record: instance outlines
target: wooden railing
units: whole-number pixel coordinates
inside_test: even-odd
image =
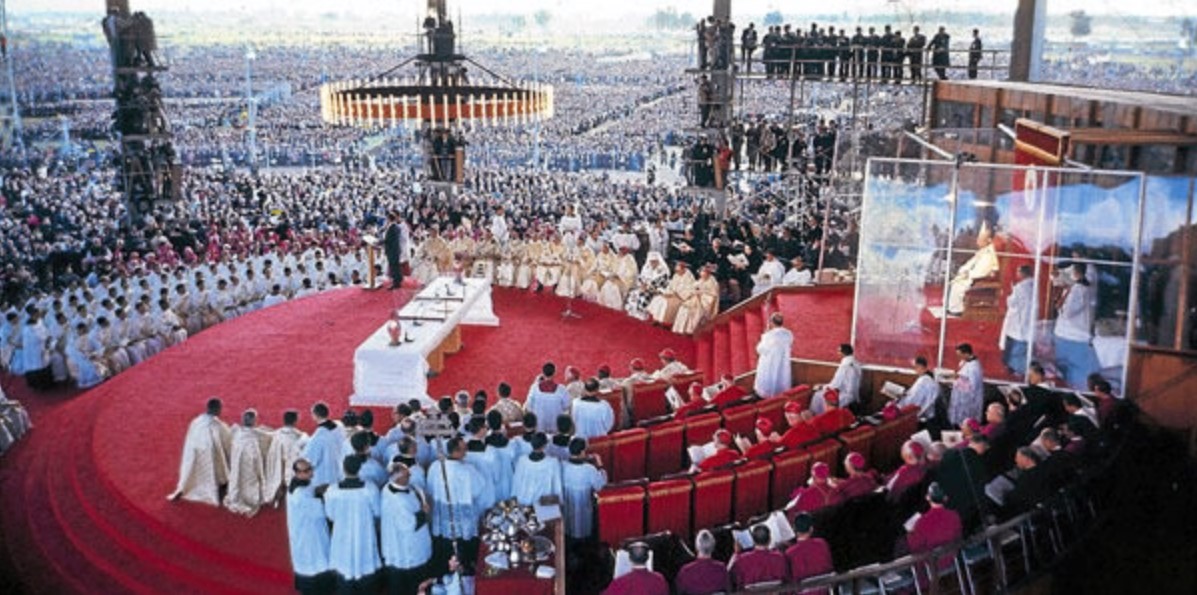
[[[855,284],[845,283],[828,283],[823,284],[804,286],[778,286],[740,302],[716,315],[716,317],[697,328],[693,335],[697,337],[711,330],[720,324],[736,318],[768,301],[772,300],[774,296],[807,293],[818,293],[836,291],[840,291]]]

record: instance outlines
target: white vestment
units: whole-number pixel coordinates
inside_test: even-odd
[[[280,487],[284,487],[293,477],[292,464],[302,456],[304,446],[309,438],[306,433],[293,427],[285,426],[276,430],[266,455],[265,466],[266,494],[268,499],[272,500]]]
[[[573,402],[571,415],[573,419],[575,428],[574,435],[588,440],[596,436],[605,436],[613,429],[615,421],[614,411],[609,403],[600,399],[590,399],[585,397]]]
[[[841,361],[832,380],[824,387],[837,389],[839,396],[839,407],[844,408],[858,401],[861,378],[862,373],[860,364],[856,361],[854,356],[844,356]],[[819,390],[812,400],[811,411],[817,415],[825,412],[824,390]]]
[[[924,374],[919,376],[915,383],[908,389],[906,393],[898,402],[899,407],[916,406],[920,409],[918,415],[920,420],[927,420],[935,416],[935,407],[939,396],[940,386],[930,374]]]
[[[535,453],[517,461],[513,481],[513,495],[520,504],[527,506],[537,504],[544,495],[556,495],[559,499],[562,495],[561,463],[558,459],[547,456],[533,460]]]
[[[324,495],[326,516],[333,524],[329,556],[331,568],[346,580],[357,580],[374,574],[381,566],[375,530],[375,521],[380,515],[379,492],[368,483],[362,482],[361,487],[343,487],[339,484],[330,486]],[[352,479],[342,483],[350,483]]]
[[[583,539],[589,537],[593,531],[594,515],[593,501],[594,493],[607,484],[607,474],[591,464],[571,460],[562,464],[562,486],[563,496],[562,501],[566,535],[576,539]]]
[[[557,384],[553,391],[544,391],[538,384],[534,384],[530,389],[524,405],[525,410],[534,413],[537,417],[537,430],[548,433],[555,433],[557,416],[568,412],[571,403],[565,385]]]
[[[950,283],[948,299],[947,312],[957,314],[963,312],[965,294],[975,280],[985,278],[997,272],[999,268],[999,262],[994,247],[992,243],[977,251],[958,271],[957,275]]]
[[[982,419],[984,396],[983,373],[979,360],[973,359],[962,363],[952,387],[949,408],[949,421],[954,427],[958,427],[967,418],[978,420]]]
[[[270,434],[256,428],[249,428],[239,425],[232,428],[232,445],[230,457],[230,472],[227,493],[224,500],[224,506],[233,512],[251,517],[257,513],[260,506],[272,500],[276,490],[269,488],[266,482],[264,453],[269,449]]]
[[[421,494],[414,487],[401,487],[389,484],[381,489],[381,550],[384,563],[389,567],[405,570],[420,567],[430,560],[432,553],[432,545],[429,525],[423,513]]]
[[[1018,341],[1029,341],[1031,337],[1034,314],[1033,279],[1028,278],[1020,281],[1013,286],[1006,302],[1007,308],[999,341],[999,348],[1005,349],[1007,337]]]
[[[429,488],[428,493],[433,505],[431,533],[436,537],[472,539],[478,535],[478,526],[481,516],[485,511],[481,506],[486,493],[483,483],[487,480],[472,467],[464,462],[450,459],[444,462],[437,460],[429,466],[426,480]]]
[[[793,341],[793,335],[791,331],[783,327],[771,329],[763,333],[756,348],[758,359],[754,384],[754,390],[761,397],[770,397],[781,393],[790,388],[792,383],[791,370],[791,353]]]
[[[314,471],[312,480],[312,484],[316,486],[332,484],[339,482],[343,472],[343,462],[345,454],[342,446],[344,434],[334,422],[326,421],[324,425],[319,426],[313,434],[303,451],[303,457],[311,463]]]
[[[174,494],[190,501],[205,503],[215,506],[220,506],[219,487],[228,482],[229,468],[229,453],[231,446],[231,434],[226,424],[217,417],[204,413],[194,419],[189,426],[184,443],[177,488]]]
[[[314,487],[310,486],[298,486],[287,494],[286,500],[287,522],[291,560],[294,573],[301,576],[310,577],[318,575],[330,570],[329,558],[330,534],[323,501],[316,497]]]

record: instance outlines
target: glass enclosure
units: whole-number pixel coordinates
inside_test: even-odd
[[[983,164],[876,159],[869,161],[861,219],[858,279],[853,338],[860,361],[869,364],[910,368],[914,357],[923,355],[933,367],[956,368],[956,347],[967,342],[981,362],[987,378],[1023,382],[1033,361],[1057,385],[1084,389],[1089,373],[1100,373],[1118,387],[1122,384],[1131,333],[1136,279],[1133,274],[1140,255],[1139,233],[1145,182],[1140,173],[1037,168]]]

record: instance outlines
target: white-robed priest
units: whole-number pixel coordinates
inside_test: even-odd
[[[323,502],[312,484],[313,468],[310,462],[305,459],[297,459],[291,467],[292,477],[287,486],[286,507],[290,554],[294,576],[294,587],[302,595],[313,595],[331,592],[336,584],[329,561],[330,531]]]
[[[186,500],[220,506],[219,488],[227,484],[229,473],[229,453],[232,443],[230,429],[219,417],[222,409],[222,400],[213,397],[207,403],[205,412],[197,417],[190,423],[184,443],[177,488],[167,499],[175,500],[181,497]]]
[[[763,333],[756,348],[758,356],[756,375],[754,383],[754,390],[762,398],[774,396],[789,389],[791,385],[791,354],[793,342],[793,333],[784,327],[784,319],[781,313],[774,313],[770,318],[770,328]]]

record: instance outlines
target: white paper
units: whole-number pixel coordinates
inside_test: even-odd
[[[941,438],[945,445],[952,448],[964,441],[963,433],[960,431],[943,431],[941,434]]]
[[[881,393],[892,399],[899,399],[906,394],[906,388],[902,387],[902,386],[890,381],[886,381],[881,389]]]
[[[904,527],[907,532],[912,532],[917,522],[921,517],[921,513],[916,513],[908,519],[904,524]]]
[[[628,552],[624,549],[619,549],[616,555],[615,565],[613,575],[613,579],[628,573],[632,570],[632,566]],[[649,571],[653,570],[653,553],[650,549],[648,562],[646,567]]]

